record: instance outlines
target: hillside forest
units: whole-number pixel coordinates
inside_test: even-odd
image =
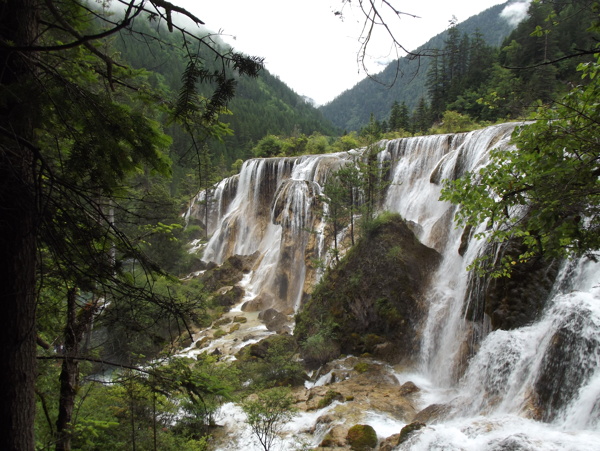
[[[480,32],[464,33],[452,26],[422,74],[427,93],[413,106],[397,98],[386,111],[365,111],[368,121],[339,124],[327,118],[337,114],[329,107],[316,108],[263,68],[261,57],[241,54],[223,44],[216,35],[201,27],[194,33],[178,26],[172,18],[180,13],[200,26],[202,20],[167,1],[3,0],[0,4],[0,241],[3,311],[0,321],[0,382],[0,448],[10,450],[98,450],[115,449],[208,450],[216,411],[224,401],[242,399],[263,389],[303,383],[304,367],[293,358],[298,346],[293,336],[281,337],[262,350],[262,357],[242,355],[235,364],[218,363],[218,356],[206,355],[195,361],[174,355],[191,341],[192,332],[215,322],[227,310],[198,279],[185,280],[185,276],[203,267],[198,256],[188,253],[190,241],[207,239],[202,224],[186,224],[183,215],[192,197],[238,171],[245,160],[252,157],[290,156],[345,151],[386,139],[422,134],[463,132],[497,122],[528,118],[559,107],[562,96],[578,89],[597,95],[598,1],[532,1],[528,16],[497,47],[485,42]],[[283,388],[274,401],[287,405]]]

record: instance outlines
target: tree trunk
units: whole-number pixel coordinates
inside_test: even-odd
[[[64,335],[64,358],[59,378],[60,382],[60,391],[58,415],[56,423],[56,451],[71,451],[72,425],[72,420],[79,379],[78,363],[79,345],[85,332],[89,328],[96,307],[91,303],[84,306],[78,315],[76,301],[77,289],[70,289],[67,295],[67,318]]]
[[[34,188],[35,174],[35,161],[33,151],[27,144],[33,142],[35,125],[38,115],[37,96],[33,94],[34,68],[31,55],[0,46],[0,161],[0,307],[2,311],[0,318],[0,404],[0,450],[34,451],[34,436],[36,356],[35,290],[37,201]],[[37,34],[37,9],[35,0],[5,0],[0,3],[0,40],[18,47],[34,44]]]

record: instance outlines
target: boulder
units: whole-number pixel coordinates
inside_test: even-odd
[[[361,451],[365,451],[373,449],[377,446],[378,442],[376,433],[373,427],[369,425],[358,424],[351,427],[348,431],[346,439],[349,445],[351,450]]]
[[[422,301],[422,291],[433,271],[442,259],[438,252],[420,243],[403,219],[398,215],[389,214],[377,220],[370,230],[360,239],[339,264],[327,273],[310,298],[296,317],[294,333],[303,349],[303,357],[310,366],[323,365],[323,356],[329,359],[338,357],[330,352],[317,352],[321,350],[337,350],[341,354],[363,355],[367,353],[391,363],[411,363],[411,359],[418,354],[420,326],[426,309]],[[337,327],[334,335],[330,329],[334,323]]]
[[[401,430],[398,442],[398,444],[400,444],[404,442],[416,431],[426,426],[426,424],[421,422],[413,422],[403,427]]]
[[[272,308],[270,308],[259,313],[258,318],[263,321],[265,325],[269,331],[280,332],[289,332],[289,321],[287,316],[280,312]]]

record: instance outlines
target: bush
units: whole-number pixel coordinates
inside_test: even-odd
[[[477,128],[477,124],[467,115],[464,115],[454,111],[448,111],[444,112],[442,121],[441,125],[433,130],[434,132],[443,133],[454,133],[465,132],[473,130]]]
[[[297,347],[295,340],[291,336],[275,335],[255,344],[248,346],[238,354],[237,364],[241,367],[242,371],[254,386],[270,387],[279,386],[292,386],[301,385],[305,380],[305,373],[302,364],[296,359]]]
[[[293,406],[294,401],[292,397],[289,389],[279,387],[264,391],[244,401],[241,406],[247,417],[247,422],[260,442],[265,451],[269,450],[280,433],[285,424],[297,415],[297,409]]]
[[[302,345],[302,355],[308,366],[319,366],[338,357],[340,353],[340,348],[338,343],[334,341],[332,335],[325,329],[320,329],[316,334],[308,337]]]
[[[252,150],[255,157],[260,158],[265,158],[277,156],[281,154],[283,149],[284,145],[283,141],[278,137],[274,135],[265,135]]]

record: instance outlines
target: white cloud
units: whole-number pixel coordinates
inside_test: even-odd
[[[521,0],[507,6],[501,13],[501,17],[507,20],[510,24],[515,26],[519,23],[526,17],[529,6],[531,0]]]
[[[175,4],[182,6],[198,16],[211,30],[223,30],[225,41],[244,53],[264,57],[266,67],[299,94],[308,96],[320,104],[324,104],[362,80],[366,75],[357,61],[360,47],[359,39],[363,17],[357,8],[346,8],[344,22],[332,12],[340,8],[343,0],[304,0],[300,1],[282,0],[222,0],[210,2],[201,2],[197,0],[170,0]],[[449,19],[455,16],[462,21],[493,5],[500,4],[504,0],[420,0],[414,3],[403,0],[392,0],[392,4],[418,17],[402,16],[400,21],[392,21],[394,36],[408,49],[413,50],[447,28]],[[400,56],[393,52],[389,38],[381,39],[376,35],[369,46],[364,63],[373,74],[384,69],[383,63],[391,61]]]

